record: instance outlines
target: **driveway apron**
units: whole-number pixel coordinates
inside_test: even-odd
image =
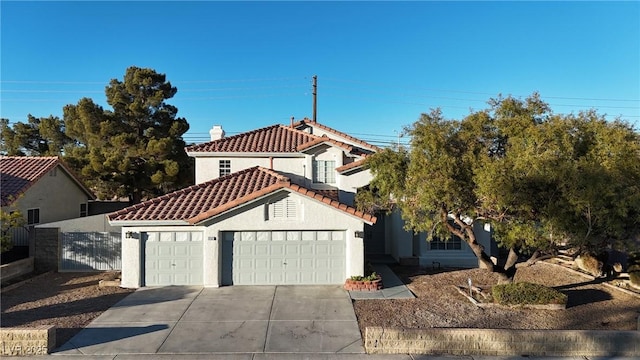
[[[105,312],[55,352],[59,354],[89,354],[94,355],[180,353],[364,353],[361,337],[349,294],[339,286],[236,286],[212,288],[172,286],[166,287],[141,289],[130,295]]]

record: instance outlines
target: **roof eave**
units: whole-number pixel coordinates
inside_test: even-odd
[[[298,151],[292,151],[290,152],[187,152],[187,155],[191,157],[289,157],[296,156],[302,157],[305,155]]]
[[[221,216],[228,212],[240,207],[249,205],[259,201],[278,192],[278,190],[286,189],[285,184],[283,183],[277,183],[261,190],[257,193],[252,194],[251,198],[247,199],[248,195],[231,203],[226,204],[217,208],[200,214],[188,220],[191,225],[199,225],[214,218]]]
[[[165,226],[188,225],[192,225],[188,221],[180,220],[109,220],[109,224],[113,226],[131,227],[138,226]]]

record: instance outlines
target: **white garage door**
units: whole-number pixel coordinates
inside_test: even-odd
[[[291,284],[340,284],[344,282],[346,270],[346,243],[344,231],[239,231],[222,233],[223,245],[223,258],[222,285],[268,285]]]
[[[203,234],[200,232],[147,232],[145,244],[145,286],[184,285],[203,285]]]

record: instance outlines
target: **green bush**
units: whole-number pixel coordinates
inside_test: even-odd
[[[495,302],[504,305],[527,305],[566,304],[567,300],[567,296],[559,291],[542,285],[525,282],[518,282],[520,283],[502,284],[493,286],[492,291],[492,295]]]

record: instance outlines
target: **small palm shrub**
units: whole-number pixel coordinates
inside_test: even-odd
[[[502,284],[493,286],[492,291],[492,295],[495,302],[504,305],[535,305],[558,304],[566,304],[567,300],[567,296],[559,291],[542,285],[525,282]]]

